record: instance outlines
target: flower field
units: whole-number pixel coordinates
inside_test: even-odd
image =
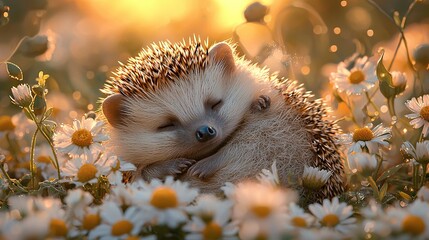
[[[5,40],[0,40],[0,49],[9,53],[1,53],[0,94],[0,239],[246,239],[429,239],[429,86],[429,2],[420,0],[384,5],[378,1],[326,1],[339,16],[329,19],[322,1],[275,1],[232,3],[212,0],[202,16],[185,14],[188,8],[196,12],[197,1],[189,1],[176,9],[131,0],[112,4],[111,16],[102,18],[105,8],[101,0],[86,4],[75,1],[37,1],[33,5],[0,0],[0,32]],[[218,42],[226,39],[235,44],[235,52],[260,66],[272,69],[281,77],[295,79],[314,92],[315,98],[322,98],[330,111],[328,117],[342,129],[336,137],[344,166],[345,192],[333,198],[306,205],[301,204],[298,192],[281,185],[278,173],[279,163],[274,161],[269,169],[262,169],[254,179],[235,184],[226,181],[220,194],[207,194],[170,175],[164,179],[130,179],[137,167],[121,158],[109,143],[108,124],[100,111],[100,89],[116,65],[110,58],[125,60],[140,50],[140,45],[119,36],[130,34],[142,35],[145,43],[171,37],[173,41],[183,37],[173,30],[182,31],[184,35],[198,34],[209,36],[208,27],[216,19],[219,26],[213,28],[213,38]],[[333,175],[331,170],[303,165],[303,176],[292,180],[308,191],[319,191]],[[47,30],[39,26],[32,36],[25,25],[27,17],[32,16],[41,21],[41,11],[47,11],[46,25],[51,27],[50,34],[33,36],[38,32]],[[136,27],[121,31],[128,26],[118,21],[119,17],[126,22],[140,21],[153,36]],[[76,25],[76,36],[61,30],[80,17],[86,19]],[[172,16],[167,20],[153,14],[160,9]],[[70,40],[71,52],[65,50],[64,39]],[[131,11],[133,7],[146,10],[147,15]],[[165,24],[167,30],[155,31],[157,24]],[[119,15],[121,9],[130,10],[129,16]],[[306,23],[311,25],[309,33],[305,33]],[[102,25],[103,20],[113,25],[109,27]]]

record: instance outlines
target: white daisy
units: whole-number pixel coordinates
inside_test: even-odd
[[[352,239],[350,238],[345,238],[344,235],[330,228],[319,228],[321,229],[315,228],[311,228],[309,229],[301,229],[298,233],[298,237],[295,238],[297,239],[302,240],[316,240],[314,239],[321,240],[337,240]],[[292,239],[296,239],[294,238],[292,238]]]
[[[262,183],[269,184],[275,186],[279,186],[280,184],[280,182],[278,174],[276,165],[276,161],[274,161],[271,167],[271,171],[266,169],[262,169],[262,174],[261,172],[259,176],[257,176],[258,181]]]
[[[366,177],[371,176],[377,167],[378,163],[378,161],[375,155],[371,155],[367,153],[363,152],[355,152],[348,154],[347,159],[347,161],[350,169],[353,173],[357,173],[361,174]]]
[[[221,188],[221,189],[226,197],[230,199],[233,199],[234,197],[235,192],[236,188],[236,187],[233,183],[229,182],[226,182]]]
[[[7,239],[46,239],[49,233],[49,225],[47,224],[49,221],[49,215],[44,212],[40,212],[42,213],[35,214],[28,216],[20,221],[15,221],[5,233],[4,236]]]
[[[429,188],[425,186],[421,187],[417,194],[418,199],[425,202],[429,202]]]
[[[352,230],[355,224],[356,219],[352,217],[353,212],[352,206],[349,206],[345,203],[340,203],[338,198],[336,197],[331,200],[324,199],[322,204],[317,203],[309,205],[309,209],[312,214],[317,218],[318,222],[321,226],[334,229],[343,234],[348,233]]]
[[[33,98],[30,87],[28,84],[20,84],[16,87],[12,87],[11,91],[13,96],[10,96],[11,99],[13,104],[15,104],[21,107],[28,107],[32,101]]]
[[[84,214],[80,216],[76,216],[72,219],[73,223],[73,227],[70,231],[69,237],[70,236],[76,238],[83,238],[83,236],[86,236],[93,230],[101,224],[101,218],[100,213],[101,211],[99,206],[93,206],[89,207],[87,206],[84,210]]]
[[[89,239],[93,239],[98,238],[102,240],[119,239],[124,238],[128,236],[134,236],[140,232],[142,227],[147,221],[146,215],[139,210],[138,208],[134,207],[129,207],[123,211],[115,202],[106,201],[100,208],[101,224],[91,231],[89,235]]]
[[[324,186],[333,173],[329,171],[317,168],[318,167],[312,167],[304,166],[304,171],[301,179],[302,181],[302,186],[307,189],[315,190],[319,189]]]
[[[126,207],[134,205],[138,205],[141,200],[141,196],[142,192],[141,187],[138,187],[144,182],[143,180],[139,180],[132,183],[133,184],[124,185],[112,186],[110,190],[111,190],[109,195],[107,197],[109,201],[115,202],[120,206]]]
[[[91,204],[93,200],[93,196],[89,193],[79,188],[76,189],[70,190],[69,190],[66,197],[64,198],[67,208],[66,212],[69,218],[81,218],[85,213],[86,208]]]
[[[14,212],[13,217],[19,220],[24,218],[27,216],[36,214],[37,212],[41,212],[49,210],[55,212],[61,210],[62,203],[59,199],[47,197],[44,198],[40,197],[32,197],[25,195],[16,195],[8,198],[8,203],[10,210]]]
[[[393,231],[399,235],[403,239],[429,239],[429,207],[428,203],[416,200],[406,208],[391,208],[387,210],[387,218],[389,219],[389,223],[392,225]]]
[[[136,170],[136,166],[134,164],[124,161],[113,155],[108,156],[110,155],[102,154],[107,156],[106,157],[112,160],[108,161],[112,163],[108,165],[111,166],[111,171],[109,175],[108,176],[109,183],[112,185],[120,185],[124,183],[122,183],[123,177],[123,172],[130,171],[134,171]]]
[[[36,197],[21,196],[17,197],[9,198],[9,204],[11,208],[12,217],[20,222],[15,224],[11,230],[12,238],[10,239],[28,239],[33,236],[36,239],[59,238],[63,239],[67,237],[71,225],[65,220],[65,212],[61,207],[62,205],[59,199]]]
[[[379,204],[372,200],[366,207],[361,209],[361,214],[363,215],[362,228],[363,232],[373,235],[376,238],[386,239],[390,235],[392,231],[390,224],[387,220],[386,214],[382,208]]]
[[[287,204],[296,198],[294,193],[290,194],[282,190],[282,189],[259,183],[248,182],[237,185],[234,196],[233,220],[239,223],[239,237],[242,239],[254,239],[258,237],[264,237],[270,239],[277,239],[286,231],[284,223],[287,215]]]
[[[308,228],[312,226],[314,221],[314,217],[310,214],[307,213],[300,207],[295,203],[290,203],[288,207],[287,215],[286,220],[286,225],[289,230],[292,230],[304,228]]]
[[[415,128],[419,128],[423,126],[423,128],[422,132],[423,136],[427,136],[427,135],[429,131],[429,95],[424,95],[417,98],[413,98],[405,103],[406,106],[414,113],[405,115],[407,118],[411,119],[410,124]]]
[[[90,155],[91,156],[87,160],[79,157],[71,159],[66,163],[64,167],[61,168],[61,176],[64,177],[61,181],[71,182],[77,185],[77,186],[81,186],[87,183],[94,183],[98,182],[98,178],[102,175],[107,176],[112,168],[104,164],[104,162],[98,161],[94,157]]]
[[[60,152],[66,153],[73,157],[78,157],[82,155],[84,158],[90,155],[100,153],[103,149],[101,142],[108,140],[108,136],[103,133],[103,126],[106,124],[102,121],[97,121],[91,118],[86,119],[82,116],[82,121],[76,120],[73,121],[73,126],[66,125],[62,125],[62,131],[54,134],[54,142],[57,149]]]
[[[349,148],[348,153],[355,152],[361,152],[365,149],[367,149],[369,153],[378,153],[380,146],[387,146],[390,144],[387,140],[391,138],[392,135],[390,127],[385,128],[381,123],[372,129],[369,127],[357,128],[353,133],[345,134],[340,135],[339,143],[347,145],[351,145]]]
[[[186,224],[183,229],[188,233],[185,238],[189,240],[208,239],[238,239],[234,236],[238,230],[235,225],[229,222],[231,213],[232,202],[225,200],[220,200],[212,195],[201,195],[197,200],[196,205],[188,207],[188,212],[193,215],[191,221]]]
[[[377,78],[375,72],[375,65],[373,62],[369,61],[367,56],[356,59],[354,66],[349,70],[344,62],[340,62],[337,68],[337,72],[331,74],[330,80],[334,85],[335,88],[340,92],[345,92],[348,94],[355,94],[359,95],[363,92],[367,91],[373,87],[377,81]]]
[[[185,211],[186,207],[197,197],[198,193],[197,189],[189,188],[189,183],[178,181],[174,181],[173,177],[168,176],[163,183],[160,179],[154,179],[148,184],[143,185],[138,197],[140,199],[138,206],[143,209],[146,215],[150,215],[153,223],[159,225],[166,225],[169,227],[174,228],[188,219]]]
[[[408,141],[403,143],[401,147],[401,150],[406,153],[408,157],[412,158],[417,162],[423,164],[429,163],[429,141],[425,140],[424,142],[417,142],[416,144],[416,148],[409,142]]]

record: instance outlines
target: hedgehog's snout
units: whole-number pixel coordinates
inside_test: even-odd
[[[216,129],[215,128],[211,126],[204,125],[202,126],[201,126],[197,129],[195,134],[196,138],[199,142],[205,142],[210,140],[216,137],[217,133]]]

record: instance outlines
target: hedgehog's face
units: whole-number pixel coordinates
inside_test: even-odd
[[[212,49],[209,54],[212,58],[205,70],[191,74],[185,79],[178,80],[167,87],[160,89],[146,98],[128,99],[121,98],[121,106],[127,113],[120,116],[120,122],[109,116],[110,109],[103,104],[103,111],[111,124],[116,122],[115,133],[117,141],[126,160],[146,165],[154,162],[181,157],[199,160],[213,154],[227,142],[229,137],[236,131],[255,98],[256,92],[256,81],[246,72],[236,70],[232,54],[217,59]],[[226,43],[227,47],[216,51],[232,51]]]

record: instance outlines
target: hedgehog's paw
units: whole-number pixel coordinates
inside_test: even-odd
[[[212,159],[212,156],[207,158],[199,161],[193,165],[188,169],[188,173],[190,176],[197,177],[201,179],[204,179],[212,177],[217,171],[219,168],[216,159]]]
[[[271,100],[269,96],[265,95],[260,95],[256,101],[252,103],[252,110],[257,111],[262,111],[267,110],[270,106]]]
[[[183,158],[179,158],[177,159],[173,159],[154,163],[145,167],[140,170],[141,176],[144,180],[149,181],[154,178],[163,179],[167,176],[176,176],[185,172],[190,166],[196,162],[195,160]]]
[[[177,158],[179,159],[174,159],[165,161],[162,167],[168,174],[176,176],[174,175],[177,175],[186,172],[186,170],[196,162],[195,160],[191,159],[181,158]]]

